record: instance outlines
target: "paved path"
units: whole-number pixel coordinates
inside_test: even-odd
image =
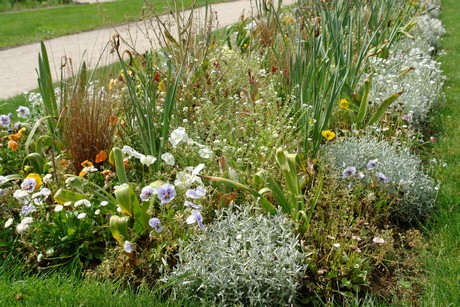
[[[105,29],[92,31],[60,37],[45,42],[50,60],[50,66],[55,75],[53,80],[58,80],[60,63],[63,56],[72,59],[74,69],[78,69],[80,61],[85,58],[90,67],[94,67],[101,56],[101,63],[108,64],[117,60],[114,54],[109,54],[110,48],[106,48],[113,35],[117,32],[132,44],[139,53],[158,47],[158,42],[148,39],[145,34],[146,28],[150,38],[154,37],[146,21]],[[0,50],[0,71],[2,76],[0,84],[0,99],[11,97],[38,88],[36,68],[38,64],[38,54],[40,50],[40,44],[36,43],[19,47],[4,50]],[[246,0],[238,0],[236,1],[211,5],[211,9],[216,12],[219,28],[237,22],[243,12],[247,16],[253,13],[253,2]],[[204,15],[204,8],[196,10],[195,15],[199,18]],[[283,5],[295,3],[297,0],[283,0]]]

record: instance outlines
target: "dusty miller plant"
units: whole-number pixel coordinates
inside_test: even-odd
[[[439,63],[434,60],[421,49],[415,47],[408,50],[397,50],[392,53],[388,59],[376,58],[371,58],[371,65],[374,70],[372,78],[371,101],[378,105],[387,97],[396,92],[403,92],[398,101],[402,103],[404,107],[405,113],[410,115],[415,125],[419,126],[426,122],[429,112],[436,104],[439,101],[444,80]]]
[[[415,221],[427,216],[432,212],[438,189],[434,180],[423,172],[420,159],[411,153],[409,148],[401,146],[391,145],[385,141],[379,141],[373,138],[365,137],[360,138],[352,137],[343,141],[334,143],[326,148],[326,156],[329,157],[329,162],[335,171],[340,173],[347,184],[366,184],[371,188],[377,186],[393,195],[395,202],[394,206],[391,210],[394,218],[406,222]]]
[[[174,285],[174,291],[178,294],[191,296],[200,299],[205,298],[219,305],[281,305],[293,303],[295,299],[300,278],[305,268],[303,264],[304,255],[298,249],[300,244],[293,231],[293,227],[288,217],[281,213],[275,216],[269,216],[258,214],[254,211],[255,206],[236,206],[218,211],[214,223],[203,233],[193,238],[181,247],[179,254],[180,262],[176,268],[166,279],[170,280],[179,277],[178,281]]]

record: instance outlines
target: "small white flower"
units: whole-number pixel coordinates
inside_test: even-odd
[[[138,159],[140,159],[142,156],[142,154],[141,154],[129,146],[124,145],[122,149],[122,153],[126,155],[130,158],[130,157],[134,157]]]
[[[64,203],[63,206],[67,207],[71,205],[73,203],[70,201],[68,201]]]
[[[200,157],[205,158],[203,159],[208,159],[212,157],[213,155],[213,154],[212,150],[211,150],[207,148],[203,148],[199,150],[199,153]]]
[[[22,235],[23,234],[31,227],[27,224],[19,223],[16,227],[16,231],[20,234]]]
[[[33,218],[31,217],[26,217],[22,219],[21,222],[23,224],[31,224],[33,222]]]
[[[48,184],[53,182],[53,176],[52,174],[48,174],[44,176],[42,180],[43,182]]]
[[[173,155],[171,153],[167,152],[161,155],[161,159],[167,164],[173,166],[175,164],[175,160]]]
[[[100,213],[100,209],[97,209],[94,213],[95,215],[99,215]]]
[[[383,238],[379,237],[374,237],[373,240],[374,243],[379,244],[384,244],[385,242]]]
[[[335,243],[332,245],[336,248],[340,248],[340,243]]]
[[[56,207],[54,209],[55,212],[59,212],[63,210],[64,206],[63,208],[63,205],[56,205]]]
[[[81,199],[83,200],[79,200],[75,202],[74,207],[76,207],[76,208],[83,205],[86,207],[90,208],[91,207],[91,203],[86,199]]]
[[[124,251],[128,253],[132,253],[134,249],[134,245],[130,242],[129,241],[125,241],[124,244]]]
[[[39,193],[42,196],[46,199],[47,197],[51,195],[51,191],[47,188],[42,188]]]
[[[85,218],[87,214],[84,212],[80,213],[77,215],[77,218],[81,220]]]
[[[14,218],[9,218],[5,223],[4,228],[8,228],[12,225],[14,220],[12,219]]]
[[[142,155],[140,158],[140,162],[144,165],[149,166],[154,163],[157,159],[154,157],[150,155]]]
[[[39,262],[40,263],[44,258],[44,256],[41,252],[37,257],[37,262]]]
[[[100,203],[100,207],[101,205],[103,207],[108,205],[108,201],[101,201]]]
[[[13,197],[17,199],[20,203],[25,205],[29,203],[29,194],[28,192],[24,190],[18,189],[13,193]]]
[[[173,131],[172,132],[170,138],[169,136],[169,140],[172,146],[175,147],[182,141],[186,141],[187,137],[186,133],[185,128],[181,127],[179,127]]]
[[[87,166],[89,167],[84,167],[82,170],[82,172],[87,173],[93,173],[98,171],[98,169],[96,167],[92,166]]]

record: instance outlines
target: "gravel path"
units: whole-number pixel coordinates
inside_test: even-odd
[[[72,59],[73,66],[76,71],[83,58],[92,68],[101,57],[101,63],[108,64],[117,60],[115,54],[109,54],[110,47],[107,47],[113,35],[118,32],[122,38],[130,42],[139,53],[158,47],[158,42],[148,39],[144,33],[147,28],[150,38],[154,37],[146,21],[130,24],[65,36],[53,39],[45,42],[50,60],[51,69],[55,73],[53,81],[58,79],[61,61],[64,56]],[[0,82],[0,99],[8,98],[38,88],[36,68],[38,64],[38,54],[40,50],[40,44],[36,43],[9,49],[0,50],[0,70],[2,74],[2,82]],[[219,28],[237,22],[243,13],[247,16],[253,13],[253,2],[246,0],[238,0],[236,1],[211,5],[211,9],[216,12]],[[197,18],[204,15],[204,8],[194,11]],[[293,4],[297,0],[283,0],[283,4]],[[126,45],[121,45],[120,50],[126,49]]]

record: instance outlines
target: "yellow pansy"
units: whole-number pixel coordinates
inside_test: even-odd
[[[333,131],[329,130],[324,130],[323,132],[322,130],[322,135],[325,139],[329,141],[330,140],[334,139],[336,134]]]
[[[348,110],[349,108],[349,103],[347,99],[341,99],[339,103],[339,107],[342,109]]]

